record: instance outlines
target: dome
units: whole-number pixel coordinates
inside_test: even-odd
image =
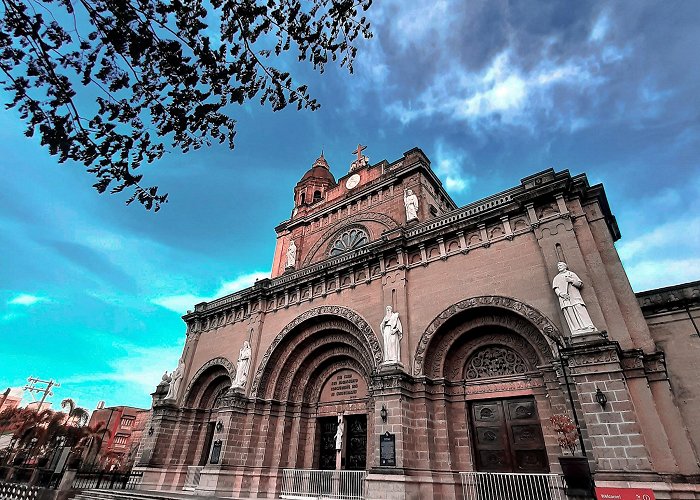
[[[318,179],[327,180],[334,184],[336,183],[335,179],[333,175],[329,170],[329,166],[323,154],[323,152],[319,157],[313,164],[311,168],[305,173],[300,182],[310,179]]]

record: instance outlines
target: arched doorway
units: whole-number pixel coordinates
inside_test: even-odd
[[[445,413],[448,421],[449,451],[453,470],[491,472],[550,473],[550,463],[555,463],[559,448],[548,429],[548,419],[552,412],[546,380],[555,378],[553,367],[553,342],[543,329],[555,336],[556,332],[549,321],[532,308],[513,299],[498,297],[468,299],[447,309],[431,325],[421,339],[419,363],[414,364],[414,371],[446,387]]]
[[[356,313],[346,308],[325,306],[307,312],[285,327],[272,344],[265,355],[252,385],[255,397],[276,410],[271,414],[268,436],[275,444],[266,449],[264,463],[288,468],[364,470],[369,462],[367,439],[371,432],[373,406],[370,402],[369,382],[381,359],[381,351],[377,340],[368,324]],[[344,427],[340,444],[336,435],[340,421]]]
[[[200,368],[193,378],[185,393],[183,400],[183,410],[190,415],[189,422],[191,429],[184,462],[186,465],[203,466],[209,462],[217,463],[221,452],[221,443],[214,440],[222,399],[231,387],[231,374],[233,370],[232,364],[224,358],[214,358]]]

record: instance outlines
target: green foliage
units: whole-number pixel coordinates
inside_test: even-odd
[[[70,160],[83,163],[96,179],[94,186],[100,193],[130,191],[127,204],[136,201],[156,212],[168,198],[154,186],[142,186],[138,167],[162,158],[167,144],[184,152],[217,142],[234,146],[235,120],[228,115],[231,106],[256,98],[276,111],[295,104],[298,109],[319,107],[304,85],[295,86],[291,74],[267,63],[293,49],[299,61],[307,61],[320,73],[331,59],[352,70],[357,36],[370,37],[369,23],[360,13],[369,8],[372,0],[127,0],[120,2],[105,0],[2,0],[0,27],[0,68],[5,89],[11,93],[7,108],[16,108],[26,125],[26,136],[40,135],[41,143],[62,162]]]

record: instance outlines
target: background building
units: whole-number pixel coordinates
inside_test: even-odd
[[[587,459],[599,485],[652,487],[659,498],[700,498],[698,455],[700,437],[693,423],[700,390],[689,361],[697,359],[698,284],[634,296],[613,243],[621,236],[602,185],[590,185],[586,176],[548,170],[529,176],[511,189],[458,208],[445,191],[422,151],[414,148],[395,161],[369,164],[360,147],[347,175],[336,181],[322,155],[295,186],[292,217],[278,225],[271,279],[258,281],[253,287],[194,307],[186,316],[187,339],[178,368],[155,391],[153,413],[138,458],[144,488],[189,489],[221,495],[275,495],[281,489],[282,469],[365,469],[370,498],[460,498],[460,472],[560,473],[561,448],[549,417],[562,414],[578,416]],[[380,453],[380,436],[393,436],[395,457]]]
[[[98,431],[97,435],[100,443],[99,447],[95,447],[91,457],[87,457],[87,462],[94,462],[100,468],[104,470],[127,470],[131,468],[149,415],[149,410],[125,406],[105,407],[101,405],[92,412],[88,426]],[[98,437],[101,430],[102,436]]]

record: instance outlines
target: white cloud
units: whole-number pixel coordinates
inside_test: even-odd
[[[15,297],[8,302],[8,304],[13,305],[20,305],[29,307],[37,303],[46,301],[48,299],[29,294],[24,294],[24,293]]]
[[[167,347],[145,347],[128,344],[116,344],[112,346],[122,351],[126,354],[107,361],[111,370],[97,373],[85,373],[61,379],[61,384],[68,393],[71,386],[89,383],[91,387],[101,387],[103,398],[115,390],[103,388],[109,385],[128,387],[129,392],[148,394],[154,390],[166,370],[170,371],[176,366],[183,349],[182,345]],[[122,404],[117,401],[111,403],[108,400],[107,404]]]
[[[622,260],[630,260],[645,254],[651,253],[665,247],[672,248],[677,248],[681,243],[683,247],[689,247],[696,251],[700,251],[700,217],[676,220],[656,227],[650,231],[630,240],[622,242],[618,247],[618,251]],[[678,240],[680,235],[682,235],[682,240]]]
[[[396,31],[405,35],[398,38],[397,41],[404,50],[411,45],[415,45],[423,43],[440,36],[440,32],[446,28],[445,25],[450,16],[450,11],[453,7],[448,0],[435,0],[431,2],[403,3],[399,7],[394,13],[394,22],[396,27]]]
[[[696,280],[700,279],[700,258],[684,258],[680,259],[671,259],[643,260],[632,265],[626,267],[630,281],[634,290],[639,291],[663,287]]]
[[[436,163],[434,169],[439,178],[443,180],[446,190],[451,193],[460,193],[470,188],[474,180],[473,176],[469,175],[464,172],[464,167],[467,160],[467,155],[463,152],[452,149],[448,149],[441,141],[436,144]]]
[[[603,41],[609,31],[610,27],[610,17],[606,11],[599,16],[590,33],[589,40],[595,42],[599,42]]]
[[[511,52],[507,50],[497,55],[486,69],[479,73],[471,73],[455,63],[445,71],[437,75],[429,86],[412,102],[406,103],[398,101],[390,104],[386,109],[404,124],[421,118],[439,114],[446,115],[457,121],[468,121],[472,126],[487,125],[493,122],[520,125],[528,123],[533,119],[533,113],[537,111],[556,111],[550,93],[556,85],[566,85],[580,90],[599,85],[603,81],[593,75],[594,60],[576,58],[558,65],[543,58],[539,65],[528,72],[523,72],[511,59]]]
[[[158,297],[151,300],[152,304],[153,303],[183,315],[188,309],[192,309],[195,304],[202,302],[207,302],[251,286],[258,280],[271,277],[269,272],[255,272],[242,275],[233,280],[222,282],[216,292],[210,296],[198,295],[188,293]]]

